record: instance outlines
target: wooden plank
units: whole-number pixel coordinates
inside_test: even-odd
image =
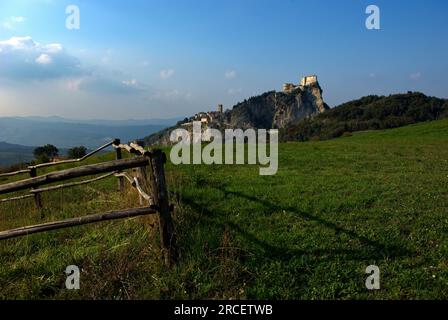
[[[14,201],[23,200],[29,198],[34,198],[34,195],[33,194],[29,194],[27,195],[21,196],[9,198],[3,199],[0,200],[0,203],[4,203]]]
[[[150,161],[145,157],[136,157],[134,158],[117,160],[95,164],[49,173],[41,176],[1,185],[0,186],[0,194],[3,194],[36,187],[43,185],[49,184],[54,182],[63,181],[74,178],[91,175],[133,168],[148,165]]]
[[[158,149],[152,150],[150,159],[151,167],[150,165],[151,189],[152,197],[159,212],[159,226],[161,245],[166,267],[172,267],[177,261],[176,238],[173,221],[171,215],[168,194],[165,177],[164,165],[166,161],[166,157],[165,153]]]
[[[37,233],[58,229],[71,227],[81,225],[89,224],[102,221],[113,220],[157,213],[157,211],[149,207],[145,207],[143,208],[139,208],[95,214],[59,221],[24,227],[0,232],[0,240],[3,240],[27,235]]]
[[[7,177],[17,175],[19,174],[30,173],[30,169],[23,169],[25,170],[21,170],[13,172],[9,172],[0,174],[0,177]]]
[[[39,193],[51,191],[61,189],[77,186],[92,183],[106,178],[111,176],[115,174],[115,172],[112,172],[92,179],[76,182],[58,185],[45,188],[33,189],[29,192],[34,193]]]

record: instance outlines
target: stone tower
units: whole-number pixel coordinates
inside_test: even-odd
[[[223,105],[222,104],[218,104],[217,108],[217,112],[220,113],[224,112],[223,111]]]
[[[307,86],[312,84],[317,83],[317,76],[315,75],[309,75],[311,76],[307,76],[303,77],[300,83],[300,86]]]

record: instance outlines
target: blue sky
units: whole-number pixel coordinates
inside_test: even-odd
[[[280,90],[283,82],[298,82],[300,76],[317,73],[327,103],[331,106],[369,94],[388,94],[413,90],[441,97],[448,97],[448,27],[445,20],[448,15],[448,2],[444,0],[412,1],[310,0],[176,0],[150,1],[146,0],[112,1],[94,0],[74,1],[42,0],[0,0],[0,116],[23,115],[55,115],[76,118],[95,118],[114,119],[176,117],[214,108],[219,102],[229,109],[237,102],[269,90]],[[381,30],[366,30],[366,6],[375,4],[381,9]],[[69,30],[65,27],[66,7],[72,4],[80,8],[80,30]]]

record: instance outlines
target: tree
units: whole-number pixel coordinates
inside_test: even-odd
[[[34,149],[34,155],[36,159],[40,162],[48,162],[54,157],[58,156],[59,151],[54,145],[48,144],[47,145],[38,147]]]
[[[77,146],[79,147],[74,147],[68,150],[68,157],[74,159],[78,159],[83,157],[87,154],[87,150],[86,147],[82,146]]]

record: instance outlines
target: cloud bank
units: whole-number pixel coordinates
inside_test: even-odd
[[[45,45],[35,42],[30,36],[25,37],[13,37],[5,41],[0,41],[0,78],[7,80],[24,82],[32,80],[41,80],[78,76],[84,74],[78,59],[66,53],[61,44],[55,43]]]
[[[21,83],[25,84],[31,81],[62,80],[66,82],[67,88],[73,91],[79,90],[92,93],[105,94],[130,94],[143,92],[149,88],[135,79],[128,80],[126,79],[117,79],[97,71],[94,72],[81,64],[80,60],[66,52],[60,43],[42,44],[35,41],[29,36],[23,37],[13,37],[4,41],[0,41],[0,81],[12,83]]]

